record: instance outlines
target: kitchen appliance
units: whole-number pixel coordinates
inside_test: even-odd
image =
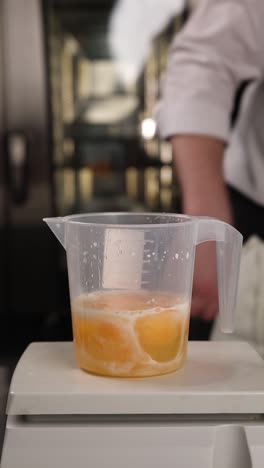
[[[0,335],[2,363],[10,366],[10,360],[14,361],[21,353],[32,339],[44,339],[45,333],[44,329],[48,319],[47,309],[51,315],[58,311],[58,284],[56,248],[52,238],[43,228],[41,217],[56,214],[54,207],[54,197],[52,181],[52,160],[46,61],[43,18],[41,3],[34,0],[0,0],[0,226]],[[38,255],[31,255],[31,248],[38,251]]]
[[[264,364],[260,357],[248,344],[237,342],[189,342],[187,363],[180,371],[163,376],[140,379],[123,379],[99,377],[79,370],[74,359],[72,343],[34,343],[26,350],[15,371],[10,388],[7,409],[7,421],[1,468],[73,468],[102,467],[117,468],[173,467],[178,468],[262,468],[264,453]]]

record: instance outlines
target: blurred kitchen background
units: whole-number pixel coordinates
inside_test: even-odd
[[[0,380],[0,404],[4,405],[3,381],[8,382],[14,365],[29,342],[40,340],[71,340],[71,327],[65,254],[53,235],[42,221],[42,217],[67,215],[74,213],[104,211],[177,211],[179,200],[177,185],[172,168],[172,157],[170,143],[159,141],[153,117],[158,98],[169,45],[175,33],[181,28],[191,9],[190,5],[175,1],[175,6],[182,4],[181,12],[173,14],[152,42],[137,80],[121,84],[109,47],[109,23],[115,0],[0,0],[0,264]],[[139,44],[144,23],[136,29]]]
[[[105,211],[142,211],[181,212],[180,195],[172,160],[171,143],[159,140],[155,119],[169,47],[173,38],[183,27],[199,0],[0,0],[0,456],[4,428],[6,396],[14,366],[28,344],[34,341],[72,340],[69,294],[65,251],[42,220],[45,217]],[[238,336],[252,343],[264,357],[264,297],[263,293],[264,263],[264,244],[255,235],[243,249],[237,309]],[[189,339],[208,339],[213,324],[192,318]],[[236,116],[240,100],[235,98],[232,117]],[[223,339],[223,335],[216,330],[213,339]],[[115,60],[113,52],[119,53],[119,63]]]
[[[0,455],[4,427],[6,398],[11,377],[15,364],[29,343],[35,341],[72,340],[69,294],[65,251],[42,220],[45,217],[105,211],[142,211],[181,212],[180,196],[176,174],[173,168],[170,142],[159,140],[155,120],[169,47],[173,38],[183,27],[199,0],[0,0]],[[238,323],[237,336],[252,343],[264,357],[263,295],[264,259],[264,243],[254,236],[243,248],[237,310]],[[212,324],[192,318],[189,339],[209,339]],[[214,328],[212,339],[223,339],[223,335]],[[235,98],[233,117],[239,108],[239,99]]]

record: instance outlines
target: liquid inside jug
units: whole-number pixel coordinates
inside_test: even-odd
[[[99,291],[82,295],[72,302],[72,317],[76,356],[79,366],[83,369],[93,373],[112,376],[127,377],[153,376],[168,373],[178,369],[185,363],[188,336],[190,305],[185,299],[175,295],[159,292],[143,291],[123,291]]]

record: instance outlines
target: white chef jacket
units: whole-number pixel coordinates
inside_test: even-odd
[[[225,176],[228,183],[259,204],[264,205],[264,4],[264,0],[201,0],[197,8],[184,28],[175,38],[170,49],[168,64],[163,83],[162,97],[157,116],[158,124],[161,136],[165,138],[179,134],[206,135],[224,140],[228,143],[225,158]],[[235,95],[239,85],[245,80],[253,80],[244,93],[238,121],[231,132],[230,119]]]

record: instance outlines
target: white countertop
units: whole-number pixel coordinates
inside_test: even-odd
[[[21,358],[13,376],[10,389],[8,408],[8,414],[32,415],[93,414],[199,414],[255,414],[264,413],[264,363],[257,353],[246,343],[236,342],[190,342],[188,348],[188,358],[184,368],[174,373],[159,377],[126,379],[95,376],[78,369],[75,362],[72,342],[57,343],[34,343],[29,346]]]

